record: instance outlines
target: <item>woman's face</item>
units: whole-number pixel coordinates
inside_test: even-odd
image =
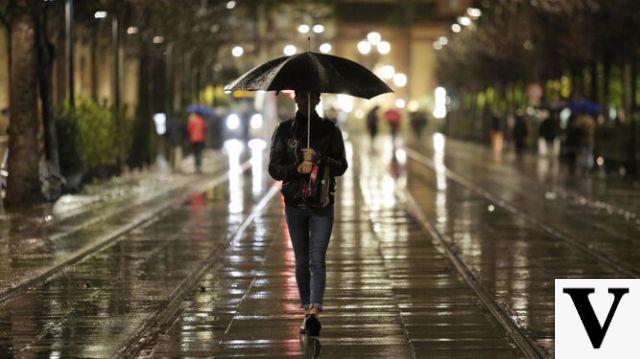
[[[299,110],[303,110],[306,111],[308,106],[307,102],[307,98],[308,96],[306,92],[296,92],[295,95],[295,101],[297,105]],[[311,102],[310,104],[312,109],[316,107],[320,101],[320,95],[319,93],[315,93],[311,92],[309,96]]]

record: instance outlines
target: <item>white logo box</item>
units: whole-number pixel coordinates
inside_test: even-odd
[[[588,359],[593,358],[614,358],[618,359],[633,358],[640,358],[640,279],[555,279],[555,357],[559,359],[574,358]],[[592,334],[591,338],[585,327],[591,309],[579,304],[584,302],[585,296],[597,319],[597,330],[593,330],[594,326],[590,326]],[[617,295],[619,300],[606,332],[602,330],[608,316],[613,307]],[[582,308],[582,313],[585,318],[581,318],[575,302]],[[593,348],[598,342],[598,337],[602,338],[599,348]],[[594,289],[593,293],[587,295],[585,289]]]

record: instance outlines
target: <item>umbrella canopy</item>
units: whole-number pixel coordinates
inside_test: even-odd
[[[572,112],[581,113],[587,113],[595,116],[602,112],[602,107],[599,103],[589,102],[584,101],[582,102],[570,102],[569,107]]]
[[[192,105],[187,106],[186,111],[190,113],[196,113],[202,116],[212,118],[215,116],[215,110],[211,108],[205,106],[194,104],[190,104]]]
[[[309,51],[291,56],[281,57],[267,62],[249,71],[233,82],[225,87],[225,91],[243,90],[256,91],[260,90],[269,91],[294,90],[321,93],[346,94],[357,97],[368,99],[384,93],[393,92],[385,83],[369,70],[360,64],[344,58]]]

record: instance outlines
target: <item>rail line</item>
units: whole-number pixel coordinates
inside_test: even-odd
[[[113,231],[100,237],[91,245],[76,252],[63,261],[43,270],[27,279],[24,280],[10,288],[0,291],[0,308],[9,301],[37,284],[44,283],[62,273],[68,268],[112,245],[123,239],[124,235],[132,231],[164,216],[168,212],[188,199],[192,193],[197,193],[206,191],[207,189],[214,188],[227,181],[231,170],[227,170],[222,174],[217,176],[213,179],[198,183],[192,191],[188,191],[166,203],[150,211]],[[241,164],[240,169],[243,172],[250,168],[250,161],[248,160]]]
[[[504,200],[496,195],[487,191],[472,183],[467,179],[445,167],[444,172],[445,176],[453,181],[503,208],[513,214],[520,216],[525,219],[530,223],[542,229],[550,235],[565,242],[570,244],[584,254],[614,269],[617,273],[626,277],[633,278],[640,276],[640,272],[635,268],[610,258],[609,256],[586,245],[579,240],[556,229],[537,218],[521,210],[516,206],[509,202]],[[432,160],[417,152],[408,148],[406,150],[408,156],[417,162],[422,164],[434,171],[436,170],[435,165]]]

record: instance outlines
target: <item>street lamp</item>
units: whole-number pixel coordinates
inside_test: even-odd
[[[455,33],[459,33],[461,30],[461,25],[456,23],[451,25],[451,30]]]
[[[369,32],[367,35],[367,39],[370,44],[375,46],[376,45],[381,42],[381,35],[377,32],[373,31],[375,32]]]
[[[232,0],[227,2],[226,7],[229,11],[230,10],[234,8],[235,8],[236,4],[236,3],[237,2]]]
[[[317,34],[323,33],[325,30],[324,26],[320,24],[317,24],[313,26],[313,32]]]
[[[404,87],[407,83],[407,78],[405,74],[401,73],[398,73],[393,76],[393,81],[396,86],[400,87]]]
[[[107,16],[107,12],[105,11],[96,11],[94,14],[94,18],[97,19],[105,19]]]
[[[369,54],[371,51],[371,46],[370,42],[363,40],[359,42],[358,41],[357,47],[360,54],[365,55]]]
[[[458,23],[463,26],[467,26],[471,25],[471,20],[469,17],[465,16],[462,16],[457,18]]]
[[[440,44],[444,46],[448,44],[448,39],[444,36],[440,36],[438,42],[439,40]]]
[[[383,79],[388,80],[392,79],[394,77],[395,73],[395,69],[393,66],[389,65],[385,65],[380,69],[380,73]]]
[[[401,99],[397,99],[395,102],[396,107],[402,109],[405,107],[405,100]]]
[[[162,36],[157,35],[153,37],[152,42],[155,44],[162,44],[164,41],[164,37]]]
[[[468,16],[475,19],[479,18],[482,14],[482,12],[480,9],[476,8],[468,8],[467,11]]]
[[[236,46],[232,48],[231,52],[233,57],[237,57],[235,58],[242,56],[244,52],[244,49],[240,46]]]
[[[308,25],[304,24],[303,24],[299,26],[298,27],[298,32],[302,34],[305,34],[309,32],[310,28]]]
[[[284,55],[288,56],[292,56],[293,55],[297,52],[297,48],[293,45],[289,44],[290,45],[286,45],[283,50]]]
[[[331,44],[327,43],[324,43],[320,45],[319,49],[321,53],[329,53],[332,49],[332,48]]]
[[[377,46],[378,51],[381,55],[385,55],[389,53],[391,49],[391,46],[389,42],[385,41],[381,41]]]
[[[132,26],[131,26],[127,28],[127,34],[130,35],[134,35],[138,33],[138,27]]]

